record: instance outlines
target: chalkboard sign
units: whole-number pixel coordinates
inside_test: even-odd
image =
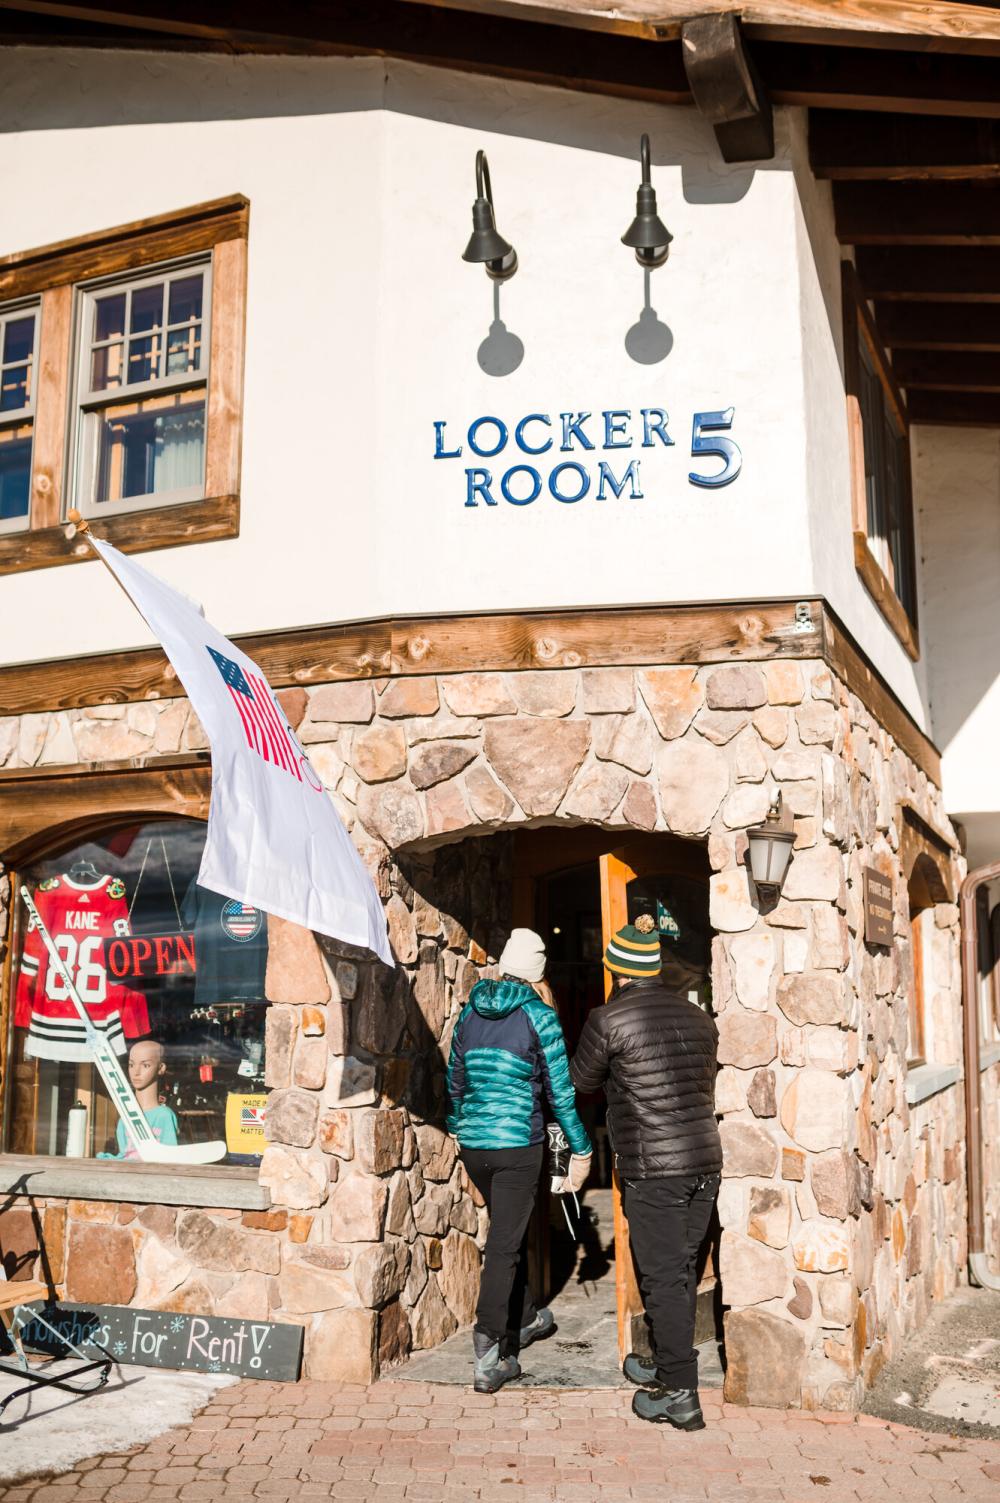
[[[88,1305],[63,1302],[44,1310],[46,1321],[68,1340],[88,1353],[96,1348],[122,1364],[222,1373],[271,1381],[297,1381],[300,1372],[304,1331],[299,1325],[174,1313],[116,1306]],[[41,1324],[29,1320],[22,1328],[22,1338],[28,1346],[54,1356],[66,1351]]]

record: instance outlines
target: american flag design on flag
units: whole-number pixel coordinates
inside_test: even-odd
[[[272,763],[302,781],[305,757],[291,733],[266,681],[254,673],[245,673],[238,663],[208,645],[206,649],[217,666],[239,715],[248,746],[266,762]]]
[[[243,1130],[254,1129],[263,1130],[266,1109],[262,1106],[258,1107],[243,1105],[240,1112],[240,1125]]]

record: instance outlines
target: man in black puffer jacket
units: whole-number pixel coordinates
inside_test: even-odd
[[[631,1406],[638,1417],[688,1430],[704,1428],[697,1390],[697,1354],[693,1345],[697,1288],[696,1261],[718,1191],[723,1158],[714,1105],[718,1032],[714,1022],[704,1011],[662,985],[660,941],[654,920],[646,914],[617,932],[605,952],[604,965],[615,976],[616,990],[609,1003],[590,1012],[571,1066],[572,1081],[583,1094],[605,1086],[608,1105],[608,1129],[652,1341],[653,1365],[630,1353],[622,1367],[626,1377],[640,1386]]]

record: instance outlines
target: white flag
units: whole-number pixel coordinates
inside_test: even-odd
[[[392,965],[383,909],[370,875],[258,666],[206,621],[189,599],[103,540],[90,535],[93,546],[118,579],[166,651],[209,738],[212,756],[212,786],[207,836],[198,881],[203,886],[342,941],[370,949]]]

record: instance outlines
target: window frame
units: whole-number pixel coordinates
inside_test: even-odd
[[[67,536],[66,515],[74,503],[76,422],[74,399],[78,366],[79,293],[97,282],[139,279],[170,263],[206,259],[211,261],[211,298],[202,334],[208,361],[203,495],[196,499],[154,499],[146,505],[99,511],[105,538],[127,553],[237,537],[239,526],[249,201],[241,194],[234,195],[0,259],[0,305],[35,298],[41,307],[33,439],[29,526],[0,534],[0,574],[86,561],[92,556],[84,538]]]
[[[2,356],[7,323],[30,312],[34,317],[34,330],[31,357],[31,372],[29,400],[23,407],[0,412],[0,429],[4,430],[26,424],[30,425],[31,465],[33,470],[41,324],[42,320],[41,300],[37,296],[0,302],[0,378],[2,378]],[[0,519],[0,537],[23,532],[30,526],[30,483],[29,479],[29,508],[23,517]]]
[[[847,261],[842,263],[842,287],[845,379],[851,472],[852,531],[855,566],[862,581],[912,661],[920,657],[917,587],[916,545],[910,450],[910,427],[904,394],[895,378],[890,361],[866,302],[854,265]],[[870,534],[862,397],[864,382],[862,348],[880,386],[883,402],[900,430],[902,521],[905,531],[907,585],[904,592],[898,588],[888,539],[878,548]],[[900,595],[908,594],[912,603],[909,611]]]
[[[207,409],[211,372],[212,256],[203,255],[169,261],[130,277],[114,276],[76,286],[74,389],[68,439],[69,471],[67,490],[72,503],[84,516],[93,519],[204,500],[207,453]],[[97,297],[115,291],[125,292],[127,313],[135,290],[162,282],[168,284],[197,268],[205,272],[201,325],[204,359],[196,372],[187,371],[142,382],[94,390],[89,375],[92,353],[100,342],[87,337]],[[169,492],[154,492],[117,501],[96,501],[95,494],[99,469],[97,426],[86,421],[110,408],[151,397],[204,390],[206,413],[206,433],[200,485]],[[121,341],[126,347],[132,337],[126,328]],[[169,326],[165,322],[161,330],[165,341]]]

